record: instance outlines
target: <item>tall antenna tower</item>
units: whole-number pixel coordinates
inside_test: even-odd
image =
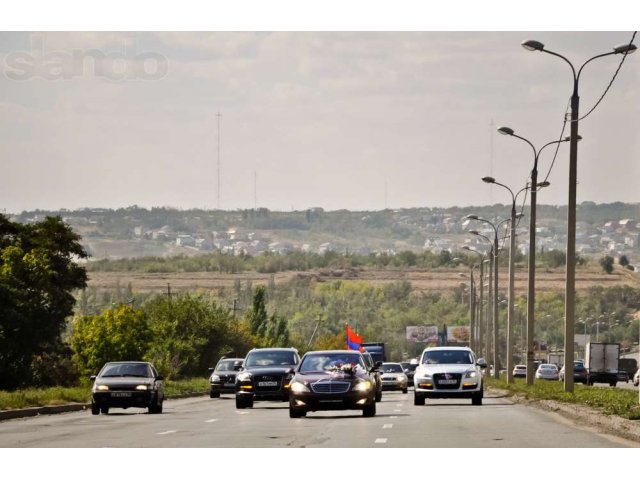
[[[384,206],[385,210],[388,209],[388,193],[387,182],[385,179],[384,188]]]
[[[217,141],[218,139],[217,146],[217,208],[219,211],[221,207],[220,202],[220,183],[221,185],[220,178],[220,123],[221,115],[218,111],[217,116]]]
[[[254,210],[257,210],[257,173],[258,172],[254,171]]]

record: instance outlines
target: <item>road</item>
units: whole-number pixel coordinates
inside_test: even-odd
[[[575,426],[558,415],[511,402],[502,397],[485,397],[484,406],[472,406],[470,400],[427,400],[427,405],[419,407],[413,405],[413,393],[385,392],[375,417],[363,418],[359,412],[315,412],[302,419],[289,419],[286,403],[256,402],[254,409],[236,410],[232,395],[215,400],[204,397],[166,401],[163,415],[150,415],[139,409],[112,409],[113,414],[93,416],[88,411],[5,421],[0,423],[0,447],[231,447],[235,448],[252,447],[264,448],[275,447],[350,447],[373,448],[418,447],[422,448],[445,447],[449,448],[520,447],[636,447],[640,445]]]

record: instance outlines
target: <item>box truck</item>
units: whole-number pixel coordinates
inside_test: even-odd
[[[588,384],[592,385],[595,383],[607,383],[611,386],[616,386],[619,364],[620,344],[616,343],[605,343],[591,342],[586,344],[585,366],[588,371]]]

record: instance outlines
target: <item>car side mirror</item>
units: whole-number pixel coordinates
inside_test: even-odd
[[[91,377],[90,375],[90,380],[92,381],[96,381],[94,380],[98,377],[96,375],[92,375]]]
[[[476,363],[481,369],[485,369],[487,368],[487,364],[484,358],[479,358]]]
[[[238,361],[236,361],[235,363],[234,361],[233,370],[236,371],[240,371],[242,368],[242,362]]]
[[[164,380],[164,377],[161,375],[158,376],[154,379],[158,381]]]
[[[209,366],[208,371],[213,372],[214,371],[214,367],[210,367]]]
[[[379,368],[382,364],[384,362],[378,361],[376,362],[375,363],[375,368]]]

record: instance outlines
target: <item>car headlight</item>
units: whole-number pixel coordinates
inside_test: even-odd
[[[424,374],[426,375],[416,376],[413,378],[419,382],[425,381],[429,382],[433,380],[432,375]]]
[[[309,392],[309,389],[304,383],[296,381],[290,384],[291,391],[294,393],[298,393]]]
[[[211,374],[210,381],[213,382],[218,382],[220,381],[220,377],[217,375],[213,374],[212,376]]]
[[[96,385],[95,388],[96,391],[108,391],[109,389],[110,388],[106,385]]]
[[[360,382],[355,385],[354,390],[360,392],[365,392],[370,390],[372,385],[372,384],[369,380],[365,380]]]
[[[144,384],[141,384],[136,386],[136,390],[146,391],[147,390],[151,390],[152,388],[152,386]]]
[[[241,382],[242,382],[251,380],[252,376],[249,372],[243,372],[239,374],[238,373],[237,380]]]
[[[475,378],[477,376],[477,372],[474,370],[473,370],[466,372],[464,379],[465,378]]]

